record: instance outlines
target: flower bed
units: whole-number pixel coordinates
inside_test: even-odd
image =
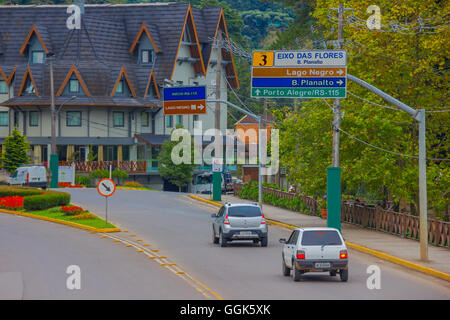
[[[85,186],[77,184],[71,185],[73,184],[67,183],[58,183],[58,187],[65,188],[84,188]]]
[[[14,210],[19,210],[23,208],[24,197],[18,196],[10,196],[6,197],[0,198],[0,207],[5,209]]]
[[[61,210],[65,215],[72,216],[79,215],[86,211],[82,208],[77,206],[63,206],[62,205]]]

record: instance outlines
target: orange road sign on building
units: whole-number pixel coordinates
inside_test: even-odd
[[[164,115],[179,115],[200,114],[206,114],[206,100],[186,100],[184,101],[164,101]]]

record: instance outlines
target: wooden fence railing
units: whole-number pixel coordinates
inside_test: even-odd
[[[358,225],[374,230],[412,239],[419,240],[419,217],[403,213],[385,210],[378,206],[369,206],[343,201],[341,213],[341,221],[346,223]],[[450,223],[439,219],[428,218],[428,239],[430,244],[443,247],[449,248],[450,236]],[[308,207],[313,215],[318,215],[317,201],[316,198],[295,193],[291,193],[264,187],[263,194],[268,193],[276,195],[280,198],[293,199],[299,195]],[[237,197],[242,189],[242,184],[234,183],[234,195]]]
[[[69,161],[61,161],[60,164],[62,166],[70,166],[73,162],[75,165],[75,171],[78,173],[89,173],[95,170],[101,169],[105,170],[109,170],[109,166],[112,165],[114,169],[119,169],[127,172],[128,173],[145,173],[147,170],[147,161],[120,161],[122,162],[114,161],[95,161],[91,162]]]

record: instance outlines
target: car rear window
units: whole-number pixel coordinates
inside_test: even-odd
[[[342,242],[338,232],[334,231],[326,230],[315,230],[313,231],[304,231],[303,234],[301,244],[306,246],[337,245],[342,245]]]
[[[261,212],[260,208],[256,206],[233,206],[228,209],[228,215],[234,217],[257,217],[262,215]]]

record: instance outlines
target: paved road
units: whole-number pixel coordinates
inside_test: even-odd
[[[128,235],[133,234],[152,244],[193,276],[225,299],[406,299],[450,299],[450,286],[447,282],[430,277],[355,251],[350,250],[349,257],[350,278],[347,283],[340,282],[338,277],[331,278],[326,274],[307,274],[302,282],[296,283],[289,277],[281,276],[281,245],[277,240],[282,237],[287,238],[290,232],[282,228],[271,226],[269,230],[269,246],[265,248],[242,242],[223,248],[213,244],[211,240],[211,213],[218,210],[205,204],[201,204],[181,194],[173,193],[124,190],[118,190],[109,200],[109,218],[120,227],[130,231],[121,235],[133,239]],[[80,204],[101,216],[104,215],[104,200],[99,197],[94,189],[67,190],[72,194],[72,202]],[[378,265],[381,269],[381,290],[368,290],[366,284],[368,276],[366,272],[368,265]]]
[[[65,226],[37,220],[0,213],[0,299],[188,299],[204,299],[203,295],[173,273],[167,270],[134,249],[95,234]],[[70,265],[76,265],[80,267],[81,273],[81,290],[67,290],[66,282],[70,275],[65,272]]]

